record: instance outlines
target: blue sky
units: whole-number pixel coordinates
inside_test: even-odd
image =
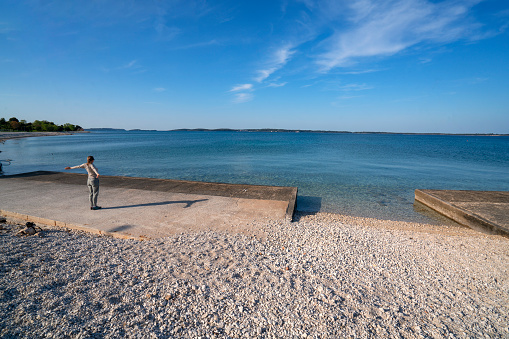
[[[367,131],[467,133],[509,133],[509,2],[505,0],[361,0],[151,1],[20,1],[0,0],[0,117],[16,117],[29,121],[46,119],[59,124],[70,122],[87,128],[108,127],[169,130],[179,128],[274,128]]]

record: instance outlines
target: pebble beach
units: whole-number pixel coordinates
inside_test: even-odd
[[[205,232],[181,234],[161,239],[141,241],[117,239],[59,228],[43,227],[43,231],[31,236],[15,236],[25,225],[18,220],[8,220],[0,224],[0,337],[7,338],[368,338],[509,338],[509,239],[501,236],[487,235],[459,226],[415,224],[319,213],[296,215],[293,222],[270,221],[252,226],[263,231],[268,236],[260,237],[229,233]]]
[[[180,234],[155,240],[127,240],[95,235],[68,229],[37,225],[42,230],[34,235],[21,235],[26,223],[15,219],[0,220],[0,338],[352,338],[509,338],[509,238],[485,234],[450,223],[434,225],[356,217],[323,213],[312,214],[296,213],[293,222],[269,221],[251,225],[251,232],[200,232]],[[28,135],[1,133],[0,140]]]

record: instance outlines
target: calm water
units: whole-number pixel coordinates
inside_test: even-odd
[[[415,189],[509,190],[509,137],[355,134],[229,132],[96,132],[69,136],[30,138],[11,140],[0,146],[0,159],[13,159],[12,165],[4,167],[4,175],[40,170],[63,171],[63,167],[84,163],[87,155],[94,155],[100,174],[143,177],[286,186],[297,186],[299,190],[297,210],[310,212],[319,211],[401,220],[429,221],[422,211],[413,206]]]

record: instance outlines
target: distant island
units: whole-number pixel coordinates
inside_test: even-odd
[[[283,129],[273,129],[269,128],[257,129],[240,129],[220,128],[216,129],[196,128],[192,129],[182,128],[183,129],[164,130],[160,130],[162,132],[166,131],[167,132],[255,132],[278,133],[318,133],[341,134],[376,134],[399,135],[448,135],[471,136],[509,136],[509,134],[485,133],[423,133],[401,132],[384,132],[362,131],[360,132],[344,131],[316,130]],[[87,131],[106,131],[133,132],[153,132],[158,130],[154,130],[132,129],[132,130],[113,128],[88,128]]]

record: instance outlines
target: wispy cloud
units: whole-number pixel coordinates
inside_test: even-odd
[[[347,84],[340,82],[332,81],[330,82],[326,82],[324,87],[323,89],[327,91],[340,92],[347,93],[356,92],[374,89],[374,86],[366,84],[367,83],[345,83]],[[351,94],[346,94],[349,95]]]
[[[338,12],[339,17],[324,16],[334,28],[334,33],[329,37],[321,42],[324,52],[317,56],[317,62],[325,73],[335,67],[351,66],[363,58],[370,57],[390,56],[421,43],[445,43],[468,37],[476,25],[469,19],[468,15],[470,8],[483,0],[468,0],[460,2],[455,0],[449,0],[438,3],[424,0],[360,0],[351,2],[344,12]],[[344,24],[348,24],[348,29],[344,29]]]
[[[295,50],[293,50],[291,45],[286,45],[276,50],[276,51],[271,57],[270,59],[263,68],[257,71],[257,75],[254,80],[260,83],[268,78],[275,72],[282,68],[290,59],[295,52]]]
[[[215,39],[211,39],[213,40],[208,41],[191,44],[180,46],[173,49],[178,50],[182,50],[198,48],[202,48],[212,46],[217,46],[221,45],[219,41]]]
[[[365,70],[358,70],[346,71],[339,73],[342,74],[357,75],[378,72],[382,71],[384,69],[367,69]]]
[[[347,85],[340,86],[340,90],[345,91],[360,91],[372,89],[375,87],[365,84],[345,84]]]
[[[252,84],[241,84],[233,87],[230,91],[231,92],[243,91],[248,90],[252,90],[253,86]]]
[[[306,88],[315,86],[319,84],[323,83],[323,80],[317,80],[313,82],[308,84],[302,85],[301,88]]]
[[[253,100],[254,96],[252,92],[253,90],[253,85],[249,83],[245,84],[242,84],[236,85],[231,89],[228,91],[234,93],[234,96],[232,101],[237,104],[242,103],[244,103]]]
[[[137,60],[133,60],[121,66],[116,68],[118,70],[127,70],[131,71],[132,74],[138,74],[146,72],[146,68],[139,64]],[[109,69],[104,68],[103,71],[108,72],[109,72]]]
[[[292,3],[285,2],[281,9],[289,23],[286,32],[292,32],[283,37],[277,37],[283,42],[263,59],[261,66],[255,70],[254,83],[265,84],[265,87],[280,87],[286,85],[286,81],[280,81],[281,75],[290,74],[281,70],[295,66],[291,71],[295,74],[301,69],[314,68],[318,77],[328,74],[334,69],[340,69],[338,75],[359,75],[386,70],[378,67],[369,66],[369,62],[422,48],[427,51],[433,51],[455,41],[476,41],[504,31],[507,27],[502,27],[497,33],[483,32],[483,27],[472,15],[472,7],[485,0],[349,0],[296,0]],[[335,85],[335,91],[358,91],[371,89],[371,86],[365,84]],[[421,56],[420,63],[430,62],[431,58]],[[300,11],[291,11],[290,6],[302,6]],[[250,87],[250,97],[252,98],[254,89]],[[278,75],[278,80],[274,80],[274,75]],[[297,16],[289,17],[298,12]]]
[[[159,93],[166,91],[166,88],[161,87],[157,87],[152,90]]]
[[[271,75],[283,67],[290,59],[295,52],[290,45],[285,45],[274,52],[262,68],[256,71],[257,76],[254,78],[254,82],[261,83],[268,79]],[[236,103],[244,103],[253,100],[254,96],[253,92],[254,90],[253,84],[249,83],[245,84],[235,85],[229,92],[236,92],[233,102]],[[286,85],[286,82],[279,83],[274,82],[267,84],[267,87],[281,87]]]
[[[271,83],[266,86],[269,87],[273,87],[277,88],[278,87],[282,87],[286,85],[287,83],[288,82],[283,82],[281,83]]]
[[[235,94],[233,102],[238,104],[239,103],[244,103],[253,100],[254,95],[253,94],[248,92],[247,93],[243,92],[245,93],[237,93]]]

